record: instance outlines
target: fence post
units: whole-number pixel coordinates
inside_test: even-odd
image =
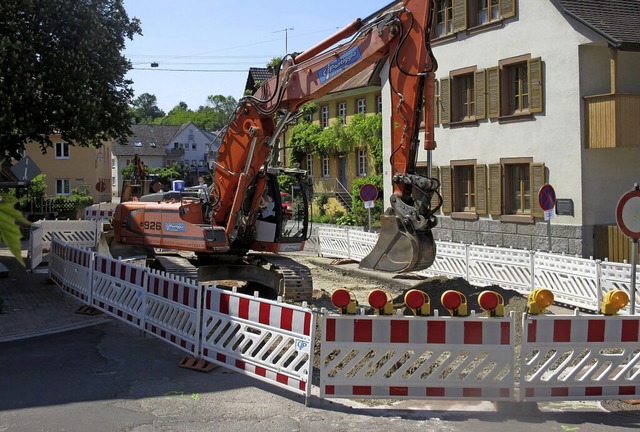
[[[530,255],[530,273],[531,277],[530,284],[530,292],[531,292],[536,289],[535,288],[535,256],[536,252],[532,250],[529,251]]]
[[[203,358],[202,347],[203,340],[202,342],[204,332],[202,328],[204,322],[203,318],[204,308],[204,297],[207,291],[203,287],[203,283],[197,282],[198,287],[197,292],[196,311],[197,309],[196,336],[196,344],[194,350],[194,356],[197,358]]]
[[[149,272],[154,270],[145,270],[143,271],[144,275],[142,281],[141,292],[142,290],[142,314],[140,322],[140,330],[142,333],[142,335],[146,335],[146,324],[147,306],[148,298],[147,294],[148,290],[149,282],[148,283],[150,276]]]
[[[90,267],[89,272],[89,288],[88,299],[87,299],[89,307],[93,307],[93,302],[94,280],[94,274],[95,262],[97,253],[96,252],[92,252],[90,256],[90,260],[89,263]]]
[[[344,229],[346,230],[347,244],[347,258],[350,259],[351,259],[352,254],[351,253],[351,248],[350,235],[349,237],[350,230],[348,229]]]
[[[601,260],[599,259],[597,260],[596,261],[596,274],[595,278],[596,296],[596,301],[595,310],[598,311],[600,310],[600,305],[602,301],[602,297],[601,266]]]
[[[469,249],[470,245],[465,244],[465,280],[469,281]]]

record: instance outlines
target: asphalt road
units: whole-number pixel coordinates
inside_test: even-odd
[[[391,407],[382,400],[375,404],[346,400],[323,401],[313,395],[307,408],[302,397],[222,368],[204,374],[177,367],[183,356],[181,351],[153,337],[144,337],[136,330],[114,320],[105,324],[50,336],[0,343],[0,432],[69,431],[125,431],[140,432],[163,431],[324,431],[464,431],[518,431],[607,432],[639,429],[640,416],[636,413],[612,413],[601,409],[598,403],[570,403],[540,406],[514,404],[497,410],[490,402],[470,403],[457,402],[401,401]]]

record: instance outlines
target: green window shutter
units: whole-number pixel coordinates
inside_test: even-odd
[[[488,118],[498,118],[500,115],[500,74],[499,67],[494,67],[486,70],[487,75],[488,99],[487,103],[488,107]]]
[[[467,8],[466,6],[467,0],[453,0],[453,33],[463,31],[467,29]]]
[[[543,112],[543,98],[542,65],[541,58],[537,57],[528,61],[528,74],[530,94],[530,112],[535,113]]]
[[[485,69],[480,71],[476,71],[474,75],[475,85],[475,115],[476,119],[486,119],[486,73]]]
[[[500,164],[489,164],[489,214],[498,216],[502,214],[502,172]]]
[[[532,183],[530,188],[532,208],[532,213],[534,217],[544,217],[544,212],[540,206],[538,197],[540,188],[546,183],[545,176],[545,167],[544,163],[535,163],[530,165],[530,178]]]
[[[452,188],[451,177],[451,166],[440,166],[440,181],[441,193],[443,202],[442,207],[442,211],[445,213],[450,213],[452,210],[452,193],[451,186]]]
[[[516,6],[515,4],[516,0],[501,0],[500,3],[500,10],[501,18],[504,18],[503,19],[515,16],[516,12]]]
[[[475,191],[476,201],[475,206],[477,214],[487,214],[487,190],[486,165],[475,165]]]
[[[440,119],[442,124],[449,124],[451,120],[450,99],[450,78],[444,78],[440,80],[440,100],[441,112]]]
[[[434,125],[438,125],[440,123],[439,96],[439,92],[440,84],[438,80],[436,79],[435,81],[433,106],[434,124]]]

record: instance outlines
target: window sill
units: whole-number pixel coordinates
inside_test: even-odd
[[[504,19],[500,19],[472,27],[467,30],[467,34],[472,35],[504,27]]]
[[[474,212],[452,212],[450,215],[451,219],[468,220],[478,220],[479,218],[478,214]]]
[[[448,124],[450,128],[456,128],[472,126],[478,126],[478,121],[474,118],[475,119],[464,120],[451,122]]]
[[[500,221],[503,222],[521,223],[524,224],[533,224],[534,222],[534,217],[530,215],[501,215],[500,217]]]
[[[449,34],[438,37],[432,40],[432,45],[435,46],[449,42],[457,40],[457,35],[458,34],[454,33],[453,34]]]
[[[503,116],[498,117],[498,121],[502,123],[506,123],[513,122],[533,120],[534,119],[534,115],[529,112],[525,112],[527,113],[522,113],[514,114]]]

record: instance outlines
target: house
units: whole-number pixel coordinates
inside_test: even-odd
[[[14,165],[12,169],[20,179],[30,181],[40,172],[45,173],[46,195],[71,195],[73,190],[84,190],[92,196],[95,203],[106,202],[111,202],[112,198],[111,190],[111,174],[109,163],[111,156],[111,142],[103,142],[101,148],[77,146],[63,140],[59,133],[49,137],[54,145],[43,154],[38,142],[28,142],[25,146],[24,157]]]
[[[182,125],[165,125],[147,124],[131,125],[132,134],[125,144],[114,143],[111,162],[112,188],[114,195],[119,196],[122,185],[122,170],[132,163],[136,154],[140,157],[144,165],[148,167],[159,168],[173,165],[175,163],[186,163],[190,168],[188,178],[175,180],[184,180],[187,186],[197,184],[199,175],[208,171],[208,160],[216,154],[220,141],[216,134],[207,132],[190,122],[189,122]]]
[[[616,224],[616,201],[639,180],[640,144],[640,34],[636,29],[640,18],[640,2],[625,0],[502,0],[489,2],[472,0],[440,0],[432,48],[438,62],[435,129],[437,149],[432,152],[434,172],[440,179],[443,202],[435,235],[436,239],[574,254],[585,257],[598,256],[601,227]],[[545,183],[553,186],[557,198],[555,211],[544,213],[539,202],[539,190]],[[387,113],[390,87],[383,72],[383,108]],[[427,159],[426,150],[420,149],[419,160],[423,170]],[[383,127],[385,143],[389,140],[390,126],[386,121]],[[391,178],[385,175],[385,188],[391,188]],[[386,146],[384,159],[390,154]]]
[[[253,94],[257,89],[261,85],[273,76],[274,76],[273,72],[266,68],[251,67],[249,70],[245,87],[245,94]]]

